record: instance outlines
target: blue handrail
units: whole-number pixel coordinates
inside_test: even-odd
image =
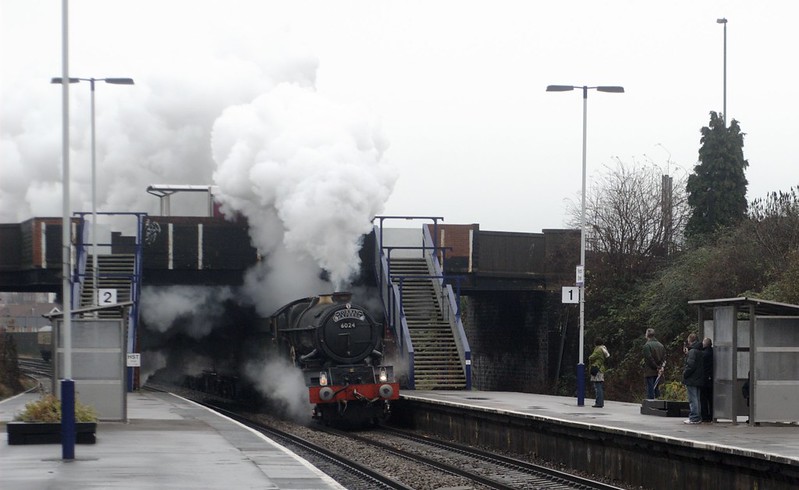
[[[471,353],[460,316],[460,286],[461,276],[446,276],[437,256],[440,251],[444,255],[450,247],[439,247],[434,238],[437,234],[438,222],[444,219],[439,217],[391,216],[378,216],[379,226],[374,226],[375,234],[380,237],[376,241],[376,272],[381,298],[389,328],[397,340],[400,354],[407,360],[409,369],[409,388],[414,389],[413,360],[414,353],[409,331],[402,307],[401,291],[403,280],[412,278],[437,279],[439,287],[445,300],[442,305],[450,315],[455,338],[464,371],[467,391],[472,389]],[[423,226],[422,242],[420,246],[385,246],[383,223],[385,219],[395,219],[408,220],[421,219],[433,221],[433,235],[431,236],[427,226]],[[390,258],[392,250],[420,250],[423,256],[429,255],[435,274],[424,276],[402,276],[399,287],[393,283],[390,262]],[[454,281],[456,285],[455,292],[447,281]]]

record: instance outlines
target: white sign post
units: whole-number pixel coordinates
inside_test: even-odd
[[[141,367],[141,358],[139,353],[128,353],[126,356],[126,367]]]

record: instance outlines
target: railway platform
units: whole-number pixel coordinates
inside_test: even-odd
[[[181,488],[204,489],[235,488],[282,489],[339,489],[343,487],[306,461],[268,438],[232,420],[185,399],[168,393],[136,392],[127,394],[128,422],[98,422],[95,444],[76,444],[74,460],[61,459],[61,444],[27,445],[8,445],[5,426],[24,405],[39,395],[25,394],[0,402],[0,426],[4,435],[0,446],[0,472],[3,490],[42,488],[74,489],[95,488],[133,489],[150,488]]]
[[[402,391],[400,403],[394,405],[395,414],[402,413],[406,424],[433,432],[447,432],[466,444],[481,444],[526,453],[532,453],[570,467],[649,488],[799,488],[799,425],[791,424],[752,426],[746,423],[720,422],[686,425],[683,417],[664,417],[640,414],[641,404],[606,401],[604,408],[592,408],[593,399],[586,399],[585,406],[577,406],[577,398],[510,392],[455,391],[406,391]]]

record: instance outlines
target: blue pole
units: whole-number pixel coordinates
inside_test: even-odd
[[[73,460],[75,456],[76,428],[75,419],[75,388],[74,381],[70,379],[63,379],[61,382],[61,408],[62,412],[61,429],[62,455],[62,459],[67,460]]]

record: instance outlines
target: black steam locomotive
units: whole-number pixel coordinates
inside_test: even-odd
[[[364,308],[350,303],[351,293],[334,293],[296,300],[280,309],[269,318],[273,338],[281,352],[290,357],[296,366],[302,369],[309,392],[309,401],[315,405],[313,417],[331,425],[361,425],[370,424],[386,418],[390,412],[390,401],[399,399],[399,384],[394,378],[393,367],[383,365],[383,327],[374,321]]]

